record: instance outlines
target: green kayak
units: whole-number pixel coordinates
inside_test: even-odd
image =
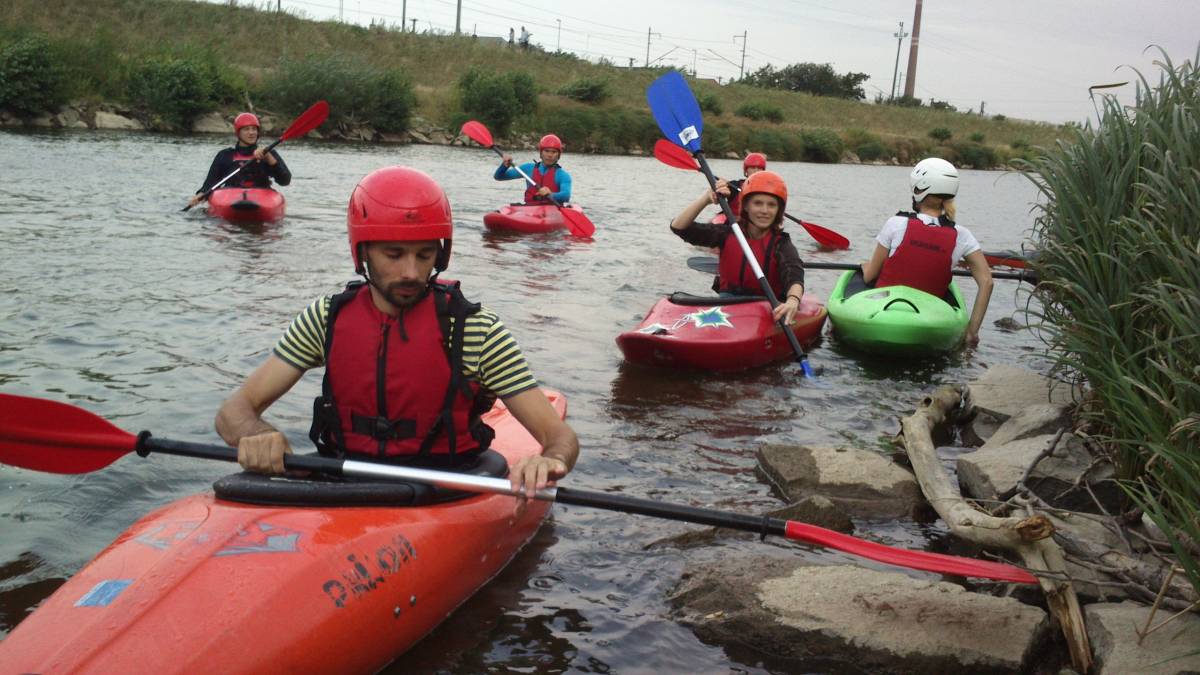
[[[839,278],[826,305],[834,334],[839,340],[863,351],[888,354],[921,354],[952,350],[961,344],[969,319],[962,296],[956,285],[952,282],[944,299],[906,286],[895,286],[876,289],[865,285],[861,273],[848,271]]]

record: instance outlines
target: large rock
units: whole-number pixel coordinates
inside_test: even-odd
[[[82,118],[78,110],[71,107],[63,107],[55,118],[58,126],[68,129],[87,129],[88,125]]]
[[[1063,405],[1049,404],[1037,404],[1022,408],[1001,425],[982,447],[985,449],[1002,445],[1014,441],[1041,435],[1056,433],[1059,428],[1071,428],[1069,408]]]
[[[1133,603],[1085,605],[1084,610],[1088,636],[1091,643],[1096,664],[1095,671],[1096,675],[1169,675],[1200,672],[1200,615],[1186,614],[1146,636],[1139,645],[1137,631],[1146,627],[1151,609]],[[1156,625],[1170,616],[1170,612],[1158,611],[1152,625]]]
[[[971,401],[975,407],[1004,419],[1014,416],[1022,409],[1028,406],[1049,403],[1068,406],[1073,400],[1071,387],[1026,369],[1004,365],[997,365],[990,368],[976,380],[970,383]]]
[[[762,653],[797,660],[797,671],[909,673],[1010,673],[1027,669],[1034,661],[1035,649],[1045,638],[1049,623],[1044,611],[1012,599],[972,593],[954,584],[846,565],[817,567],[793,560],[726,560],[690,568],[671,599],[675,616],[709,643],[747,646]]]
[[[914,515],[925,503],[918,484],[910,472],[878,454],[866,450],[785,445],[766,445],[756,452],[760,470],[788,502],[795,502],[811,495],[823,495],[851,516],[867,518],[891,518]]]
[[[97,111],[95,115],[95,129],[102,129],[129,130],[144,130],[144,126],[140,122],[111,112],[103,111]]]
[[[1095,513],[1099,509],[1083,485],[1076,487],[1077,480],[1086,473],[1093,492],[1106,504],[1119,496],[1120,489],[1111,480],[1111,466],[1106,464],[1094,465],[1090,453],[1084,448],[1081,440],[1072,434],[1063,434],[1051,454],[1040,459],[1027,480],[1025,485],[1045,501],[1063,509]],[[981,499],[1006,499],[1014,494],[1024,472],[1055,439],[1054,433],[1017,440],[1001,445],[986,446],[957,460],[958,479],[964,494]]]
[[[192,128],[192,132],[197,133],[232,134],[233,128],[231,122],[227,120],[220,113],[214,112],[210,112],[200,116],[193,121]]]

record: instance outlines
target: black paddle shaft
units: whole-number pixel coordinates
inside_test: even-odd
[[[251,162],[247,162],[243,164],[215,184],[210,188],[201,194],[201,200],[207,199],[216,189],[218,189],[238,174],[253,162],[260,161],[256,159]],[[281,138],[268,145],[264,152],[264,157],[274,149],[283,140],[282,136]],[[191,209],[192,205],[189,204],[182,209],[185,212]]]
[[[792,330],[781,317],[777,322],[786,337],[796,356],[796,360],[804,366],[806,362],[806,354]],[[693,154],[709,184],[711,190],[716,191],[716,179],[701,150]],[[765,276],[760,271],[758,281],[773,311],[780,303],[778,299]],[[739,227],[737,218],[724,196],[717,194],[718,200],[727,221],[733,227]],[[752,251],[746,250],[743,254],[752,257]]]
[[[558,487],[555,492],[555,503],[566,504],[605,509],[678,521],[726,528],[766,535],[786,536],[786,521],[776,518],[723,512],[710,509],[660,502],[628,496]]]

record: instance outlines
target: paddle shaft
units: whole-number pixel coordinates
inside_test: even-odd
[[[1021,569],[1004,564],[892,547],[860,539],[803,523],[764,516],[753,516],[573,488],[553,487],[537,491],[535,499],[724,528],[766,535],[782,536],[788,539],[832,548],[888,564],[941,573],[988,578],[1019,583],[1036,583],[1036,579]],[[411,481],[470,492],[517,496],[507,479],[402,466],[292,454],[284,457],[285,467],[336,475]],[[157,439],[144,432],[137,437],[136,450],[142,457],[152,452],[236,462],[236,450],[223,446]]]
[[[208,198],[215,190],[220,188],[228,181],[245,169],[247,165],[260,161],[256,159],[251,162],[246,162],[227,175],[207,190],[201,194],[201,201]],[[264,152],[264,157],[274,149],[284,139],[280,138],[267,146]],[[193,205],[189,204],[182,210],[187,211],[191,209]]]
[[[780,303],[764,274],[726,198],[716,192],[716,179],[702,152],[698,151],[694,154],[701,171],[707,179],[710,188],[717,195],[720,206],[727,219],[743,253],[744,258],[748,262],[773,311]],[[789,342],[806,377],[812,377],[813,373],[807,361],[806,354],[792,330],[781,317],[777,322]]]

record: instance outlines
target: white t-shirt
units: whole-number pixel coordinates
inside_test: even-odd
[[[893,256],[903,240],[909,220],[904,216],[893,216],[887,220],[876,238],[877,243],[884,247],[889,249],[889,257]],[[975,251],[981,250],[981,246],[973,235],[967,228],[956,224],[955,228],[957,235],[955,246],[953,251],[951,265],[953,265]],[[926,214],[917,214],[918,218],[928,226],[939,226],[937,218]]]

